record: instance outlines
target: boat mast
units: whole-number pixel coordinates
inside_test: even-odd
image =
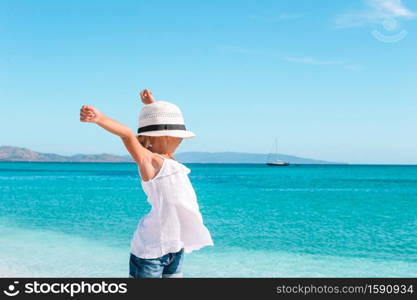
[[[278,150],[277,137],[276,138],[275,142],[276,146],[276,157],[275,161],[278,161]]]

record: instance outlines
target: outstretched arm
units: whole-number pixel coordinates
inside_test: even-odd
[[[152,153],[141,145],[132,131],[129,127],[114,120],[102,113],[96,108],[93,106],[83,105],[80,111],[80,122],[86,122],[95,123],[106,130],[120,137],[125,145],[127,149],[136,163],[141,164],[145,163],[150,161],[151,155]]]

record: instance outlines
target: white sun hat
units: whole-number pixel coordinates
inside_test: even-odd
[[[157,101],[145,105],[141,110],[139,116],[138,128],[136,136],[142,135],[149,136],[170,136],[188,139],[196,137],[194,133],[186,129],[182,113],[179,107],[172,103],[164,101]]]

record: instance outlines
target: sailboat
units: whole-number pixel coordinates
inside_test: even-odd
[[[273,162],[269,162],[270,153],[269,155],[268,153],[267,165],[270,166],[287,166],[290,164],[287,162],[283,161],[278,158],[278,153],[277,138],[275,141],[275,160]]]

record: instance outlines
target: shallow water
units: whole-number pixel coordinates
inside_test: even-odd
[[[282,167],[248,164],[186,164],[192,171],[189,175],[196,191],[205,224],[211,232],[215,245],[186,255],[184,261],[184,275],[190,277],[417,277],[417,166],[311,165]],[[139,219],[151,209],[141,188],[136,164],[114,163],[24,163],[0,162],[0,276],[101,277],[127,277],[130,240]]]

